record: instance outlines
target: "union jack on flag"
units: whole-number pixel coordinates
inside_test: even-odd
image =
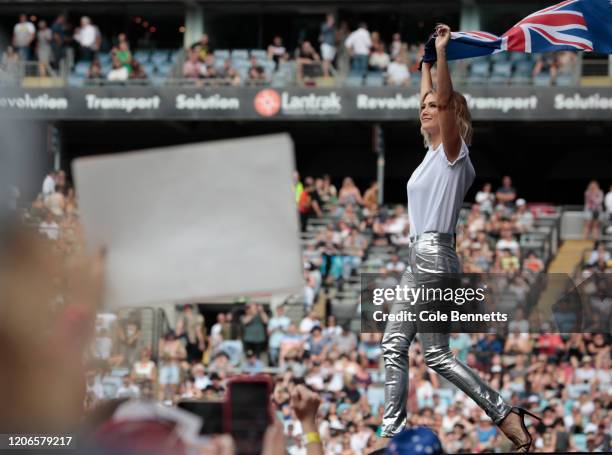
[[[480,56],[503,51],[511,51],[529,53],[536,53],[566,50],[593,52],[612,54],[612,0],[567,0],[531,14],[521,20],[501,36],[481,31],[452,32],[450,41],[447,47],[447,59],[452,60]],[[423,61],[431,62],[436,60],[435,35],[427,41]]]

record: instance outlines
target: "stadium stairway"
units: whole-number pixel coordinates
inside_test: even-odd
[[[575,269],[582,261],[586,250],[593,249],[593,241],[587,240],[565,240],[558,251],[556,256],[549,266],[547,274],[562,274],[567,275],[568,279],[573,278]],[[569,282],[564,279],[549,279],[547,287],[542,293],[538,302],[538,306],[542,315],[550,315],[551,308],[567,290],[566,286]],[[544,319],[550,320],[547,316]]]

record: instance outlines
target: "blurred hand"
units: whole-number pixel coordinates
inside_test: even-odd
[[[277,419],[275,419],[274,423],[268,427],[264,436],[262,451],[262,455],[285,455],[286,453],[284,430],[283,424]]]
[[[450,40],[450,36],[451,31],[450,27],[444,24],[438,24],[435,29],[437,36],[435,40],[435,45],[437,50],[446,48],[447,45]]]
[[[310,390],[302,384],[295,386],[291,396],[291,406],[300,421],[309,420],[314,420],[321,401],[318,395]]]
[[[215,435],[211,440],[209,444],[199,450],[200,455],[235,455],[235,449],[234,442],[231,436],[225,434],[223,435]]]

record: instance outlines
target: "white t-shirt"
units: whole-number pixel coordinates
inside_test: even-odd
[[[498,250],[502,250],[509,249],[514,255],[518,255],[519,250],[520,248],[519,243],[515,240],[513,239],[509,240],[503,239],[499,239],[496,245],[496,249]]]
[[[44,180],[43,182],[42,189],[43,195],[49,195],[55,192],[55,182],[54,178],[50,175],[47,175]]]
[[[411,236],[418,235],[430,231],[445,233],[454,233],[464,198],[475,177],[475,172],[469,156],[469,149],[462,138],[460,152],[458,158],[452,163],[446,158],[443,142],[435,149],[429,148],[423,160],[413,173],[407,184],[408,208]]]
[[[611,213],[612,213],[612,190],[605,195],[604,203],[606,211],[606,212]]]
[[[91,24],[89,24],[80,28],[78,32],[75,36],[75,40],[80,43],[81,46],[87,48],[92,48],[96,42],[97,36],[97,30],[95,26]]]
[[[122,66],[121,68],[111,70],[108,74],[107,79],[110,81],[124,81],[128,80],[129,74],[128,70],[126,67]]]
[[[369,31],[363,28],[359,28],[348,36],[345,42],[345,47],[352,49],[354,54],[359,55],[368,55],[372,46],[372,43]]]
[[[407,65],[401,63],[395,62],[391,62],[388,67],[387,71],[389,78],[390,83],[394,84],[399,85],[410,78],[410,73],[409,73]]]

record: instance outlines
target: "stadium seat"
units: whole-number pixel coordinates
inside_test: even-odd
[[[158,75],[163,76],[165,77],[169,75],[174,65],[173,64],[169,62],[165,62],[158,65],[156,65],[157,73]]]
[[[110,64],[112,57],[110,54],[111,53],[101,53],[99,54],[98,55],[98,60],[99,60],[101,64]]]
[[[241,59],[248,60],[249,58],[249,54],[247,50],[245,49],[235,49],[231,51],[231,56],[232,60]]]
[[[143,68],[145,72],[148,77],[152,76],[155,72],[155,67],[152,63],[148,62],[146,63],[141,63],[141,65]]]
[[[230,51],[225,49],[216,49],[213,54],[217,60],[225,60],[229,58],[230,56]]]
[[[470,71],[468,77],[468,84],[484,84],[487,80],[489,76],[490,72],[489,67],[490,65],[488,60],[479,59],[473,62],[470,67]]]
[[[512,62],[518,62],[529,61],[530,59],[529,55],[525,53],[521,52],[509,52],[509,60]]]
[[[87,76],[90,65],[90,62],[82,61],[80,61],[75,65],[74,72],[75,75],[83,78]]]
[[[259,60],[261,61],[268,60],[268,56],[266,50],[262,49],[252,49],[250,53],[251,57],[255,57]]]
[[[276,72],[272,77],[271,82],[271,86],[275,88],[282,88],[286,86],[287,85],[287,81],[284,74]]]
[[[490,82],[496,85],[503,85],[508,83],[510,79],[512,71],[512,64],[509,62],[502,61],[494,63],[491,77]]]
[[[382,87],[384,84],[384,78],[382,74],[383,73],[377,72],[371,72],[366,75],[365,85],[368,87]]]
[[[179,59],[183,52],[182,50],[176,50],[174,51],[170,51],[169,56],[170,60],[172,63],[176,63]]]
[[[559,86],[570,86],[574,85],[574,77],[570,74],[558,74],[557,78],[556,79],[556,85]]]
[[[75,74],[73,74],[68,76],[68,85],[74,87],[82,87],[84,84],[85,79],[82,77]]]
[[[531,76],[533,65],[530,61],[518,61],[515,66],[515,69],[510,82],[514,85],[525,85],[529,84],[531,80]]]
[[[552,85],[551,74],[547,72],[543,72],[535,76],[533,82],[535,86],[548,86]]]
[[[157,66],[159,66],[169,61],[169,56],[168,51],[164,50],[157,50],[152,53],[151,57],[151,61]]]
[[[135,59],[141,63],[144,64],[144,63],[148,63],[150,58],[150,55],[149,51],[141,50],[137,50],[139,51],[134,52],[133,57]]]
[[[363,84],[363,78],[361,75],[353,74],[349,74],[345,81],[345,86],[350,87],[361,87]]]
[[[498,52],[491,54],[490,59],[493,63],[504,62],[508,61],[509,57],[508,52],[504,51],[500,52]]]
[[[276,68],[276,64],[273,60],[269,60],[266,58],[262,59],[258,58],[258,63],[262,66],[263,66],[266,71],[266,73],[270,72],[270,73],[274,72],[275,68]]]

